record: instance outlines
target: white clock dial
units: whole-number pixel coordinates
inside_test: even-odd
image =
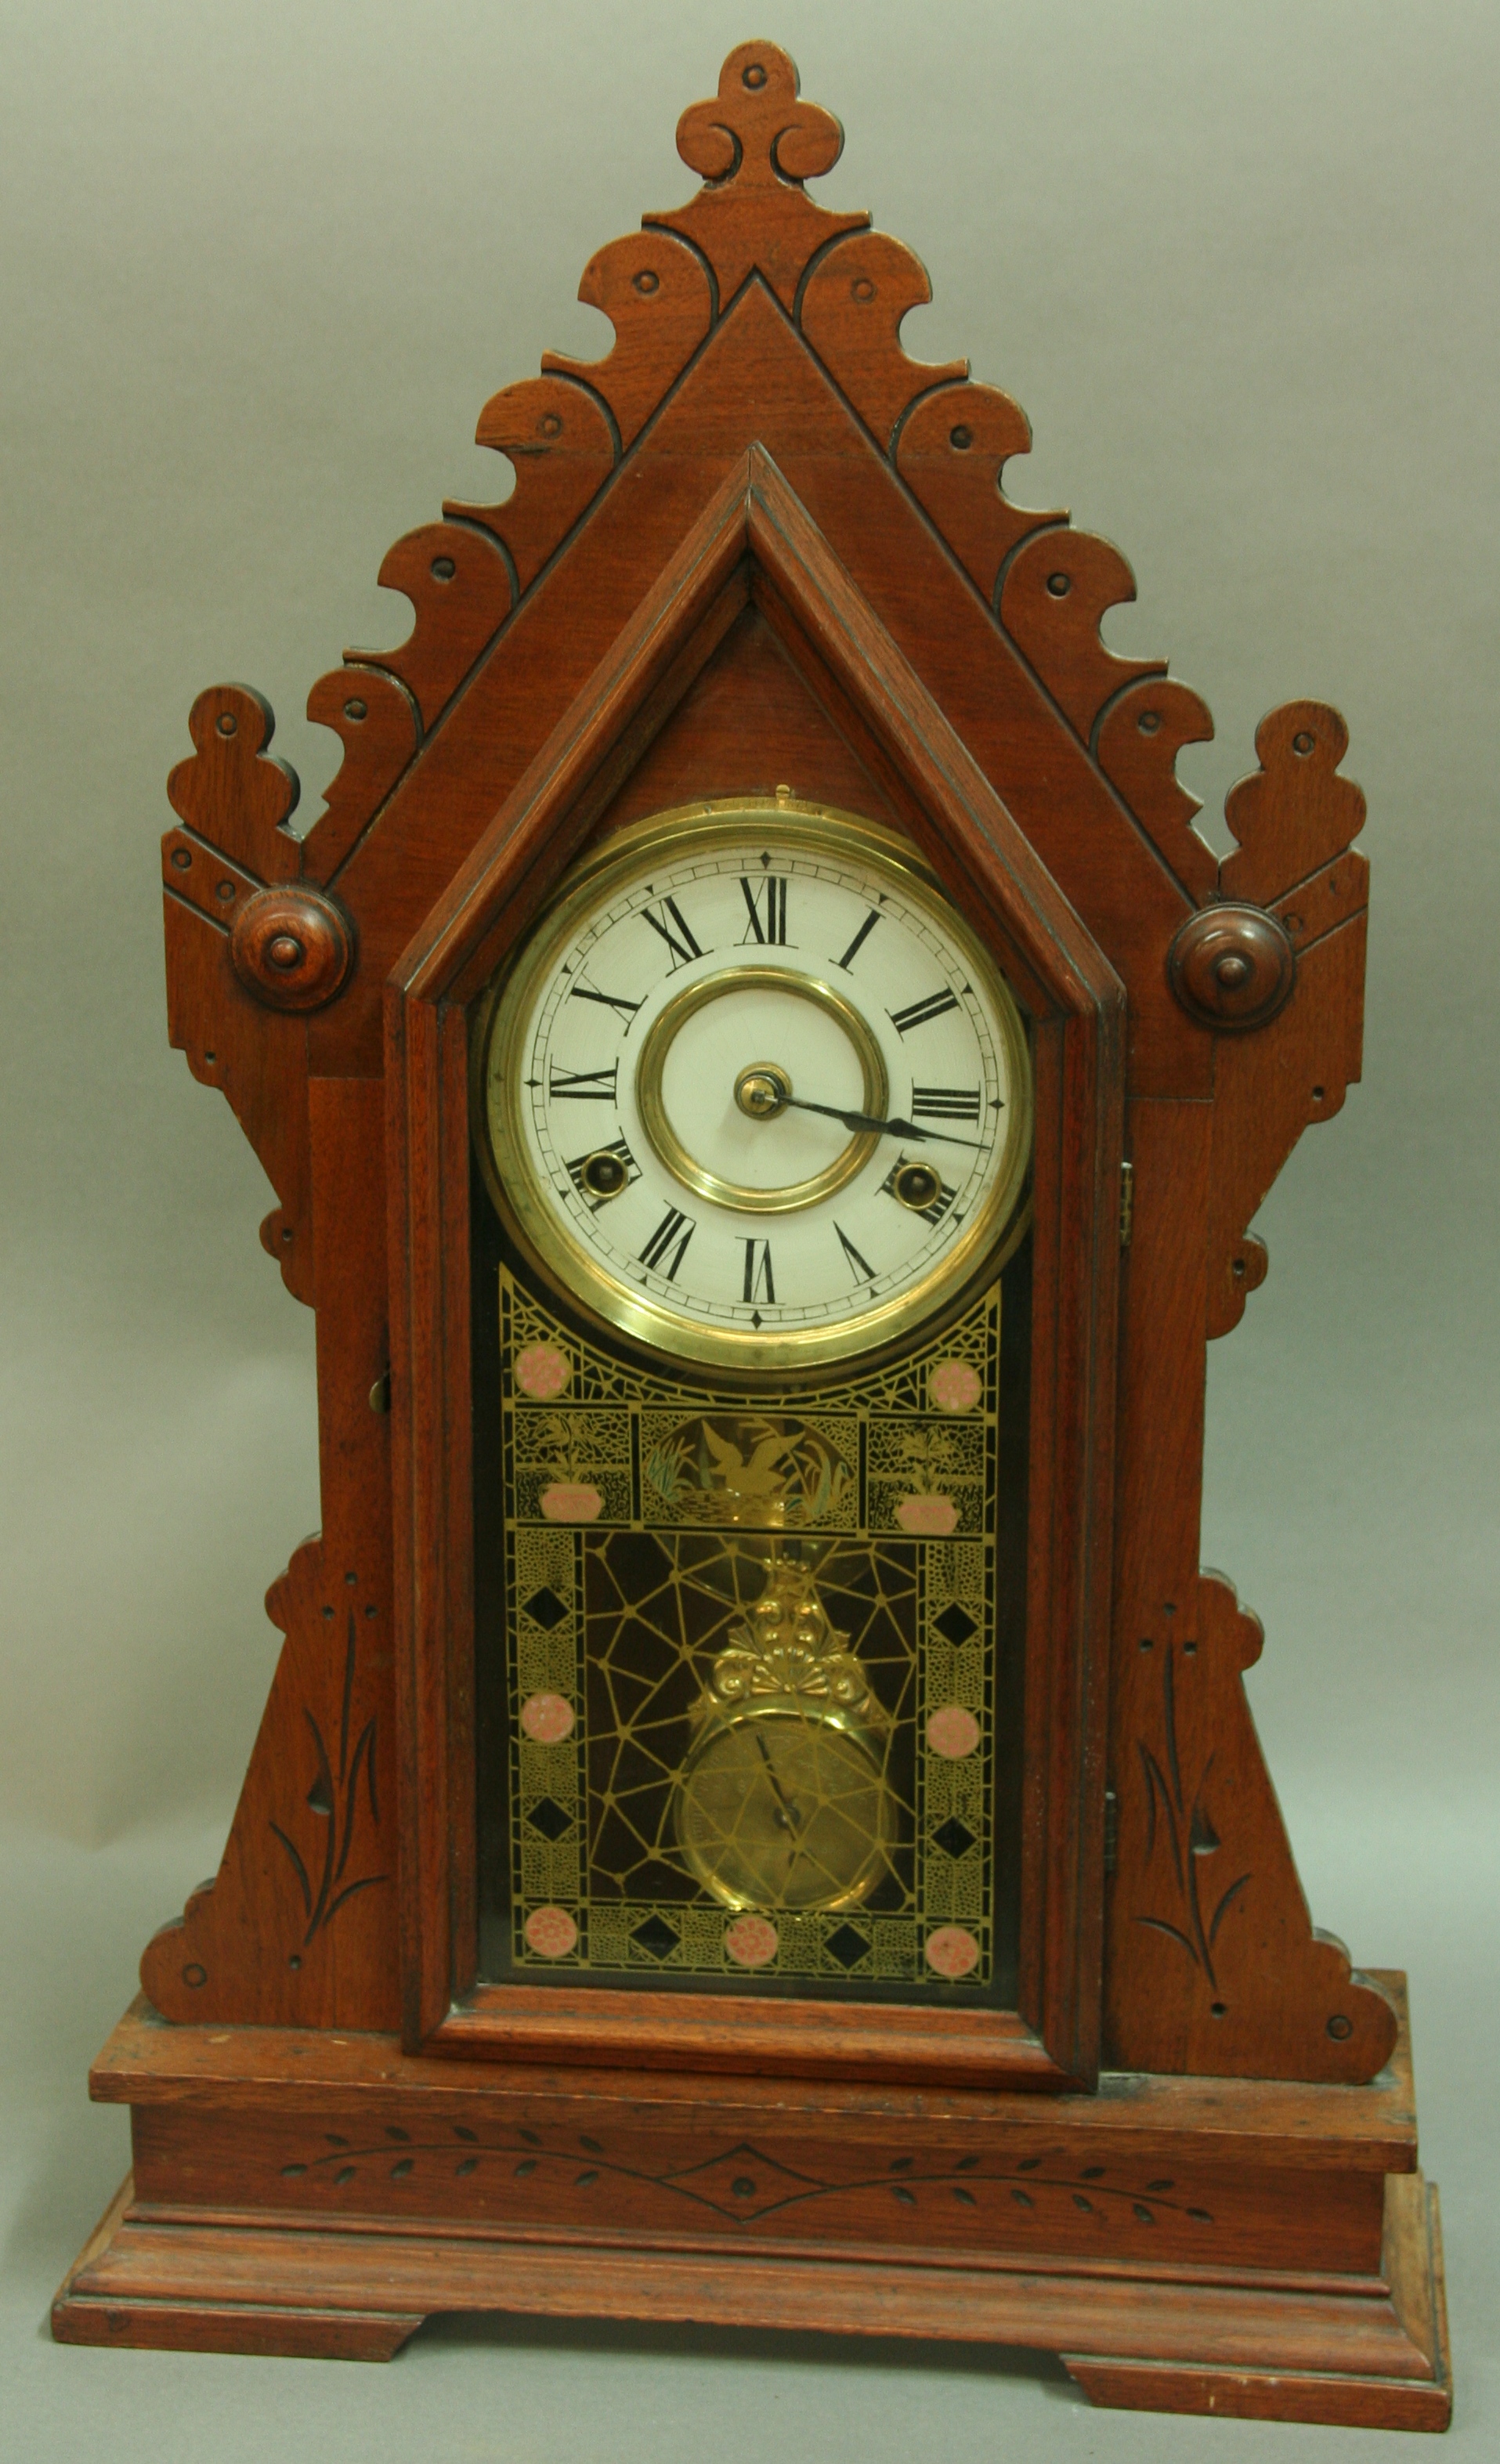
[[[489,1155],[504,1209],[541,1265],[619,1328],[676,1353],[760,1370],[836,1355],[886,1341],[964,1283],[1012,1216],[1028,1160],[1030,1104],[1026,1035],[1015,1003],[993,962],[904,843],[873,824],[789,803],[748,800],[658,817],[620,833],[577,869],[514,964],[485,1021],[478,1056]]]

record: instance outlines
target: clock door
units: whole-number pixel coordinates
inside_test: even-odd
[[[848,730],[806,721],[807,685],[770,681],[764,622],[749,611],[711,661],[662,760],[590,826],[559,766],[552,784],[495,825],[488,862],[395,1002],[408,1096],[430,1086],[437,1137],[402,1141],[409,1257],[433,1261],[441,1303],[409,1321],[412,1417],[447,1433],[441,1491],[416,1507],[414,1561],[441,1517],[444,1585],[418,1608],[413,1714],[429,1782],[412,1800],[412,2040],[513,2058],[642,2058],[1066,2084],[1096,2061],[1103,1802],[1098,1684],[1108,1614],[1109,1374],[1119,1249],[1119,994],[1109,970],[908,670],[851,656],[826,699],[917,729],[935,756],[919,793],[850,761]],[[798,789],[739,791],[761,738],[780,729],[799,759]],[[690,801],[651,800],[654,777],[687,787]]]
[[[479,1979],[1013,2009],[1017,2001],[1031,1287],[1031,1030],[1003,974],[907,840],[868,819],[781,796],[682,808],[611,834],[582,859],[477,1006],[474,1021],[475,1530]]]

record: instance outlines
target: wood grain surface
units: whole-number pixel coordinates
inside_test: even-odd
[[[610,319],[613,345],[595,363],[555,356],[486,405],[476,431],[516,472],[503,502],[448,505],[395,544],[378,576],[412,605],[404,643],[349,651],[308,700],[344,743],[343,763],[304,838],[263,700],[237,685],[198,696],[164,849],[169,1032],[197,1078],[227,1095],[276,1190],[261,1240],[317,1319],[322,1525],[269,1595],[286,1641],[220,1873],[146,1948],[148,1999],[96,2074],[96,2091],[137,2104],[138,2186],[64,2290],[57,2331],[76,2339],[388,2353],[432,2307],[514,2304],[661,2317],[783,2317],[791,2268],[809,2321],[1049,2343],[1100,2402],[1435,2427],[1448,2404],[1435,2211],[1384,2185],[1416,2160],[1389,2138],[1397,2000],[1312,1925],[1243,1690],[1261,1629],[1199,1557],[1206,1342],[1235,1327],[1268,1263],[1249,1223],[1304,1128],[1335,1114],[1359,1072],[1367,872],[1338,714],[1305,700],[1269,714],[1225,812],[1236,851],[1217,863],[1174,762],[1213,722],[1162,660],[1111,652],[1098,627],[1135,586],[1118,550],[1002,493],[1030,429],[1008,394],[902,351],[902,317],[930,295],[909,249],[807,195],[843,136],[774,45],[744,43],[677,129],[699,192],[591,257],[579,295]],[[782,786],[904,827],[985,936],[1038,1022],[1037,1279],[1020,2012],[988,2033],[985,2075],[918,2013],[807,2017],[637,2011],[474,1993],[465,1011],[581,846],[640,814],[697,797]],[[667,2105],[650,2126],[705,2147],[736,2100],[817,2156],[835,2259],[797,2250],[732,2261],[650,2242],[665,2226],[615,2184],[606,2252],[596,2205],[520,2203],[513,2245],[461,2169],[391,2238],[418,2164],[393,2155],[357,2237],[329,2231],[287,2134],[372,2096],[474,2099],[489,2130],[535,2098],[612,2106]],[[1206,2282],[1147,2261],[1171,2236],[1136,2213],[1107,2264],[1081,2219],[1102,2206],[1077,2171],[1026,2275],[1025,2182],[1005,2180],[975,2226],[959,2166],[924,2208],[922,2254],[869,2259],[871,2203],[834,2160],[874,2167],[884,2226],[899,2225],[902,2131],[944,2137],[960,2078],[986,2148],[1040,2129],[1069,2159],[1135,2127],[1158,2178],[1199,2167],[1260,2290]],[[1291,971],[1283,1007],[1245,1028],[1177,997],[1167,961],[1183,925],[1224,900],[1250,910]],[[235,923],[275,889],[327,940],[311,1007],[279,1006],[267,926],[248,965]],[[1266,2291],[1265,2269],[1292,2265],[1293,2218],[1347,2286]],[[1316,2205],[1299,2207],[1259,2133],[1272,2104]],[[380,2087],[309,2056],[385,2046]],[[278,2229],[244,2222],[251,2176]],[[1123,1248],[1120,1165],[1130,1162],[1134,1204]],[[631,2032],[664,2069],[630,2073]]]

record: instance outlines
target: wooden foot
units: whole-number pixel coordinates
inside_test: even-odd
[[[1365,2379],[1331,2374],[1223,2370],[1204,2365],[1170,2365],[1069,2354],[1061,2356],[1069,2371],[1095,2406],[1164,2412],[1185,2412],[1360,2428],[1441,2431],[1449,2426],[1452,2397],[1447,2387]]]
[[[1423,2376],[1366,2376],[1330,2370],[1240,2368],[1070,2352],[1061,2355],[1070,2373],[1096,2407],[1211,2414],[1374,2429],[1442,2431],[1450,2426],[1452,2399],[1438,2189],[1415,2174],[1388,2179],[1383,2270],[1392,2308],[1409,2342],[1409,2358],[1418,2356],[1429,2365]]]
[[[80,2281],[107,2283],[107,2264],[133,2202],[133,2178],[129,2173],[55,2298],[52,2313],[53,2339],[60,2343],[334,2360],[388,2361],[424,2321],[425,2312],[401,2313],[256,2302],[160,2299],[82,2288]]]

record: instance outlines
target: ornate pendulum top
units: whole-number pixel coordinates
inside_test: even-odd
[[[706,1708],[772,1697],[800,1699],[864,1714],[867,1723],[880,1717],[860,1661],[847,1649],[848,1637],[832,1627],[807,1568],[782,1560],[774,1563],[768,1587],[712,1666]]]

